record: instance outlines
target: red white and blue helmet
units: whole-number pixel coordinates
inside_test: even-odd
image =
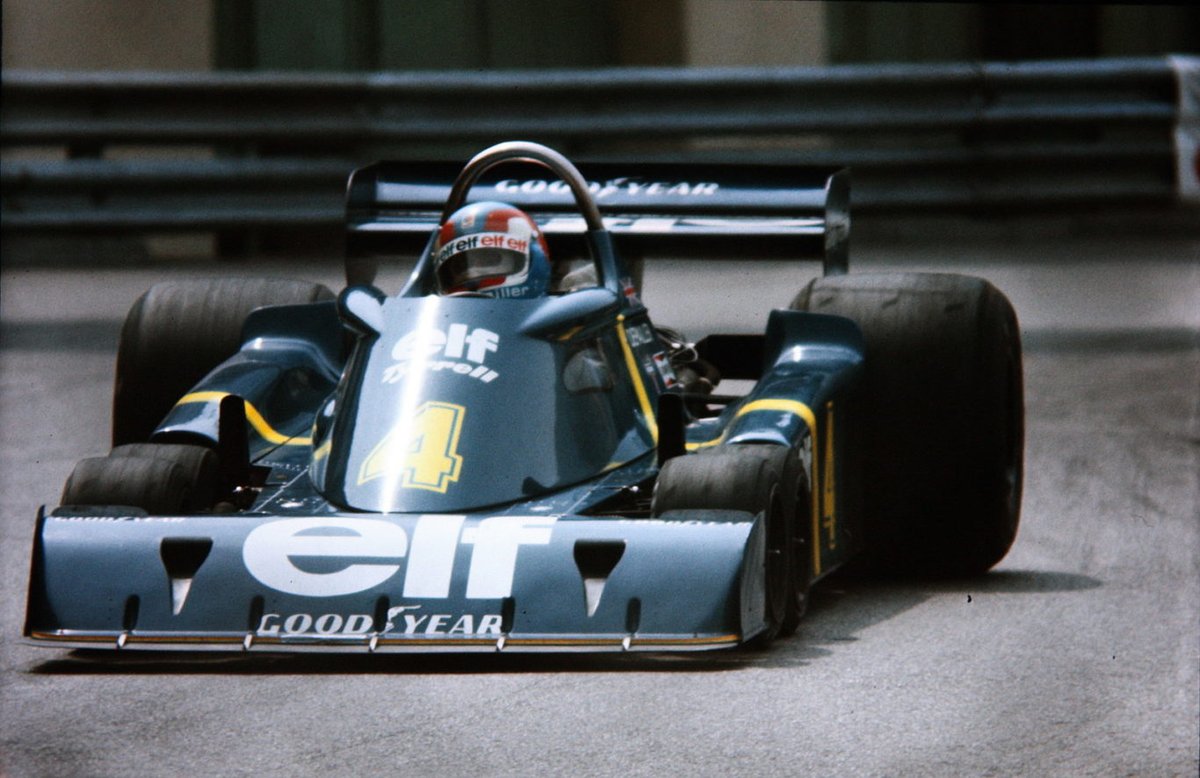
[[[439,291],[443,294],[478,292],[497,297],[520,298],[541,296],[547,292],[551,271],[549,256],[543,236],[534,221],[522,211],[504,203],[488,201],[470,204],[459,209],[440,227],[434,250],[434,265]]]

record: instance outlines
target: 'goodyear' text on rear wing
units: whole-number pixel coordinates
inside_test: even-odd
[[[825,275],[845,274],[848,265],[849,203],[849,171],[785,165],[648,163],[597,163],[579,165],[606,223],[624,255],[635,261],[652,255],[694,259],[820,259]],[[347,191],[347,280],[373,264],[366,258],[381,255],[417,255],[425,246],[436,225],[459,167],[435,162],[381,162],[354,171]],[[530,213],[552,241],[567,241],[586,230],[568,187],[541,166],[515,162],[487,172],[470,192],[470,201],[495,200],[509,203]]]

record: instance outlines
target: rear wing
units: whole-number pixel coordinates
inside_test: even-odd
[[[652,256],[694,259],[820,259],[825,275],[843,274],[848,270],[849,200],[848,170],[789,165],[648,163],[578,164],[621,254],[633,263]],[[461,166],[450,163],[381,162],[354,171],[348,185],[346,219],[348,281],[356,283],[374,276],[372,257],[417,255],[426,248]],[[567,186],[542,167],[516,162],[486,172],[470,192],[470,201],[499,200],[529,212],[553,244],[581,240],[586,228]]]

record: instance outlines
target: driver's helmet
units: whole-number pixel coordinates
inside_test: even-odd
[[[496,297],[517,298],[542,296],[547,292],[551,273],[549,257],[544,239],[538,227],[528,215],[511,205],[491,201],[471,204],[459,209],[440,227],[434,249],[435,272],[440,293],[478,292]]]

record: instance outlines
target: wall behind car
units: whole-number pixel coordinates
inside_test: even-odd
[[[99,71],[159,70],[176,71],[208,70],[212,67],[213,31],[213,10],[209,0],[190,0],[186,2],[164,2],[160,0],[114,0],[110,2],[95,0],[4,0],[2,7],[2,67],[8,69]]]
[[[1018,199],[1023,203],[1165,201],[1190,167],[1171,145],[1172,122],[1184,126],[1171,69],[1181,58],[1107,59],[1200,51],[1200,7],[922,3],[726,2],[719,0],[143,0],[4,0],[3,11],[4,135],[6,231],[36,203],[82,203],[84,214],[111,226],[111,212],[132,195],[147,198],[147,209],[167,202],[155,194],[174,187],[189,206],[211,201],[226,208],[252,178],[272,204],[284,193],[296,201],[317,177],[336,214],[343,171],[372,158],[440,155],[458,159],[478,146],[481,127],[529,127],[572,154],[692,153],[716,157],[739,152],[814,164],[852,164],[859,214],[890,204],[931,209]],[[219,228],[218,254],[234,255],[317,244],[297,232]],[[301,133],[280,116],[357,131]],[[595,97],[566,102],[558,92],[581,78]],[[864,63],[922,63],[910,67],[792,68],[788,66]],[[730,70],[613,70],[613,66],[734,67]],[[171,243],[192,254],[196,243],[155,235],[155,254]],[[108,71],[181,71],[177,77],[138,74],[123,81]],[[206,104],[176,98],[217,83]],[[180,170],[209,189],[181,185]],[[686,133],[679,126],[707,118],[713,121]],[[1038,59],[1024,71],[1007,63]]]
[[[307,70],[470,69],[672,65],[698,66],[809,65],[866,62],[992,61],[1127,56],[1200,52],[1200,4],[774,2],[737,3],[724,0],[386,0],[106,0],[4,0],[2,67],[43,70]]]
[[[1200,7],[1193,4],[1014,3],[840,2],[826,4],[829,63],[972,61],[1012,61],[1134,56],[1200,52]]]

